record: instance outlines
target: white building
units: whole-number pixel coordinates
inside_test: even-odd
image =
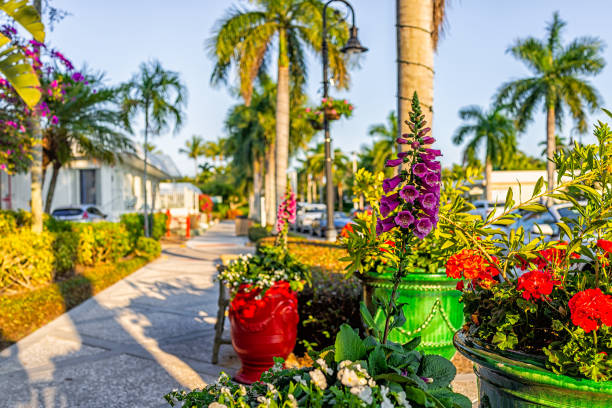
[[[175,183],[160,183],[159,188],[159,204],[158,208],[169,209],[173,216],[185,217],[185,216],[199,213],[199,195],[202,194],[201,190],[193,184],[185,182],[177,182]]]
[[[142,211],[144,207],[144,188],[143,184],[144,156],[140,149],[134,154],[128,153],[122,154],[114,166],[90,159],[76,159],[60,170],[51,207],[51,210],[60,207],[87,204],[96,204],[112,220],[118,220],[120,215],[127,212]],[[180,173],[171,158],[167,155],[149,154],[149,160],[147,186],[147,203],[152,210],[160,209],[159,186],[161,181],[180,177]],[[0,173],[0,185],[1,209],[30,209],[30,174],[22,174],[9,176],[5,173]],[[49,169],[43,189],[43,203],[46,199],[51,174]]]
[[[486,199],[485,188],[491,188],[491,202],[503,204],[505,201],[508,189],[512,187],[514,200],[518,202],[524,202],[531,198],[533,191],[538,180],[542,177],[546,186],[547,179],[546,170],[514,170],[510,171],[493,171],[489,185],[487,187],[487,180],[482,180],[476,183],[469,193],[473,198]]]

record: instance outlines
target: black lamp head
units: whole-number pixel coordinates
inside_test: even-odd
[[[342,53],[351,54],[357,54],[365,52],[369,50],[361,44],[358,38],[358,30],[356,26],[352,26],[350,30],[350,37],[347,43],[341,50]]]

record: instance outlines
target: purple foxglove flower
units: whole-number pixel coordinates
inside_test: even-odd
[[[380,234],[388,231],[395,227],[395,224],[394,217],[386,217],[388,218],[378,219],[376,227],[376,231],[377,235],[381,235]]]
[[[423,163],[417,163],[412,167],[413,174],[419,177],[423,177],[429,172],[427,166]]]
[[[439,199],[432,193],[427,193],[423,195],[422,195],[419,200],[421,207],[425,210],[431,210],[438,207],[439,203]]]
[[[385,167],[395,167],[400,165],[403,163],[403,159],[399,158],[397,159],[392,159],[387,161],[385,165]]]
[[[410,142],[406,139],[402,138],[397,138],[396,141],[398,144],[407,144]]]
[[[433,228],[433,224],[429,218],[422,218],[418,220],[417,220],[415,224],[414,234],[420,239],[424,238],[430,233]]]
[[[428,145],[432,144],[436,141],[435,140],[433,137],[429,136],[425,136],[421,138],[421,140],[423,144]]]
[[[398,154],[398,158],[402,158],[402,159],[407,156],[408,156],[409,152],[399,152]]]
[[[431,128],[428,127],[423,129],[418,133],[418,137],[422,137],[430,131],[431,131]]]
[[[424,159],[423,162],[429,169],[433,171],[438,172],[441,170],[441,166],[439,162],[435,161],[432,161]]]
[[[407,185],[401,189],[399,193],[400,197],[406,201],[406,202],[413,203],[418,198],[419,194],[418,190],[413,186],[411,185]]]
[[[427,174],[426,174],[424,178],[423,179],[426,184],[431,187],[437,185],[440,181],[440,177],[438,173],[435,173],[431,172]]]
[[[417,149],[420,147],[420,143],[417,141],[413,141],[411,145],[412,149],[416,150]]]
[[[441,152],[440,150],[432,149],[424,149],[424,152],[419,156],[425,160],[435,160],[437,156],[442,156]]]
[[[396,216],[394,220],[397,225],[403,228],[407,228],[411,225],[413,224],[415,218],[414,217],[410,211],[404,210],[405,211],[400,211]]]
[[[382,196],[380,202],[380,211],[382,216],[385,217],[400,204],[399,198],[398,200],[399,194],[397,193],[394,194],[389,196]]]
[[[402,177],[398,175],[397,176],[387,179],[383,180],[383,189],[385,193],[388,193],[396,188],[402,181]]]

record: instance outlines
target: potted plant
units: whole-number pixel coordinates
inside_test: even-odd
[[[319,130],[323,129],[324,121],[324,117],[327,117],[328,121],[338,120],[342,117],[351,117],[354,107],[346,100],[336,100],[330,97],[331,98],[323,98],[320,105],[314,109],[308,108],[305,109],[308,121],[310,122],[314,129]]]
[[[452,210],[453,198],[465,192],[460,179],[449,178],[442,182],[439,162],[435,160],[440,151],[424,147],[434,142],[433,138],[427,135],[430,129],[425,126],[418,99],[415,95],[409,123],[411,133],[403,135],[397,142],[411,147],[410,151],[399,153],[398,158],[387,162],[388,167],[406,166],[393,178],[383,180],[382,172],[377,177],[365,171],[358,172],[356,185],[370,186],[357,193],[363,194],[374,211],[358,216],[356,223],[343,241],[349,255],[349,273],[358,273],[363,282],[365,302],[372,314],[375,324],[380,325],[385,321],[386,309],[380,305],[388,300],[394,287],[393,270],[398,267],[400,256],[404,258],[402,267],[405,271],[397,288],[398,299],[405,316],[405,322],[390,332],[390,340],[403,343],[418,335],[422,338],[420,349],[450,358],[454,355],[453,334],[463,325],[463,314],[455,281],[447,277],[443,268],[448,254],[438,226],[438,212],[443,214]],[[406,230],[412,230],[420,239],[409,242],[409,246],[402,249],[400,244],[404,239]]]
[[[309,276],[309,270],[286,250],[286,236],[289,222],[294,222],[296,202],[294,193],[289,192],[279,206],[277,230],[277,241],[275,246],[260,246],[254,256],[243,255],[221,270],[218,279],[230,288],[231,301],[229,308],[232,344],[242,363],[242,367],[235,377],[238,382],[249,384],[259,380],[262,373],[272,367],[275,357],[286,358],[293,350],[296,340],[298,317],[296,292],[302,289]]]
[[[610,252],[612,248],[612,178],[612,133],[606,124],[598,123],[594,133],[599,144],[583,146],[576,144],[572,150],[556,153],[554,160],[557,168],[556,187],[550,192],[545,192],[543,178],[536,185],[530,200],[517,203],[509,189],[503,212],[471,224],[457,222],[468,216],[460,211],[449,215],[443,233],[454,253],[448,260],[446,270],[449,277],[459,279],[467,324],[455,335],[455,344],[459,351],[474,362],[479,381],[481,407],[609,407],[612,403],[612,304]],[[539,202],[550,198],[571,203],[555,226],[559,234],[558,239],[544,239],[546,227],[518,222],[518,228],[507,229],[502,227],[534,213],[548,210]],[[465,206],[460,197],[454,204],[459,209]]]

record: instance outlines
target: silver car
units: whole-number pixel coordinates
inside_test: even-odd
[[[107,215],[105,214],[94,205],[82,205],[78,206],[74,206],[62,207],[54,209],[50,215],[57,220],[79,222],[94,222],[101,221],[107,218]]]
[[[326,204],[306,204],[299,210],[297,214],[296,227],[297,231],[312,233],[312,225],[314,220],[320,217],[322,213],[326,210]]]

